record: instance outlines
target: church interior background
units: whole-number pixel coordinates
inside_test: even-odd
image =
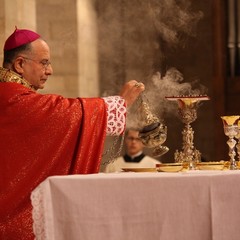
[[[210,97],[210,101],[203,102],[198,110],[198,119],[192,124],[194,131],[194,144],[200,151],[204,160],[209,161],[216,161],[227,158],[227,147],[220,116],[225,115],[240,115],[238,100],[240,95],[239,74],[240,19],[238,15],[240,11],[240,0],[204,0],[200,1],[186,0],[96,0],[0,0],[0,40],[2,47],[7,36],[11,34],[15,28],[26,28],[37,31],[49,44],[51,51],[51,60],[54,72],[41,94],[51,93],[58,94],[68,97],[101,97],[118,93],[122,85],[128,80],[135,79],[144,83],[151,97],[152,82],[157,79],[165,86],[153,90],[154,98],[149,97],[148,101],[154,113],[158,114],[164,121],[168,128],[166,144],[171,150],[160,159],[164,162],[173,162],[175,150],[182,147],[182,132],[183,125],[178,116],[177,108],[170,108],[164,99],[165,95],[175,94],[185,86],[189,86],[200,94],[206,94]],[[112,146],[112,138],[106,140],[106,149]],[[231,58],[231,50],[235,50],[234,57]],[[0,58],[2,62],[2,51]],[[171,78],[166,81],[166,77]]]

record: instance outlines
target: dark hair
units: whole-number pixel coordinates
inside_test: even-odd
[[[3,66],[3,67],[7,64],[12,63],[14,59],[18,56],[18,54],[22,52],[29,51],[31,50],[31,43],[26,43],[28,44],[25,44],[16,48],[10,50],[4,51]]]
[[[132,128],[126,128],[125,132],[125,136],[128,136],[129,131],[134,131],[138,132],[140,131],[136,128],[130,127]]]

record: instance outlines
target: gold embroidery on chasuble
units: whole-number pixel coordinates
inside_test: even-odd
[[[7,69],[0,67],[0,82],[11,82],[20,84],[34,91],[35,91],[34,87],[18,74],[9,69]]]

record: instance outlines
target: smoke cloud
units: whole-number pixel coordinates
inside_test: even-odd
[[[105,95],[113,94],[112,89],[120,89],[126,79],[130,79],[137,74],[143,74],[138,79],[146,84],[146,90],[142,97],[144,101],[148,103],[152,112],[162,119],[168,115],[177,114],[177,109],[176,102],[170,101],[165,98],[167,96],[192,95],[203,95],[207,93],[207,89],[196,79],[191,82],[187,82],[185,77],[168,59],[169,51],[173,52],[176,49],[185,47],[189,39],[197,36],[196,28],[198,23],[203,17],[203,13],[199,10],[195,9],[190,0],[132,0],[128,1],[124,0],[103,0],[98,2],[98,17],[100,44],[99,49],[101,64],[105,76],[101,78],[110,88],[105,91]],[[130,109],[129,108],[127,127],[138,127],[142,124],[139,121],[139,110],[141,99]],[[113,79],[119,79],[114,82]],[[163,64],[167,61],[167,65]]]
[[[142,97],[142,100],[148,104],[152,113],[158,117],[162,121],[166,116],[170,116],[172,115],[177,116],[178,112],[177,111],[177,102],[167,100],[166,97],[191,95],[194,96],[203,95],[207,95],[208,90],[205,86],[201,84],[198,80],[191,82],[184,82],[184,77],[182,73],[175,68],[171,67],[173,68],[168,69],[166,73],[162,76],[160,72],[156,72],[152,77],[151,82],[147,84],[147,88],[145,92]],[[127,121],[127,127],[131,128],[136,127],[140,129],[144,123],[140,122],[141,116],[141,101],[137,101],[134,106],[130,109],[129,114]]]
[[[203,17],[203,13],[200,11],[195,11],[191,7],[191,1],[187,0],[153,0],[148,2],[149,14],[156,29],[156,30],[168,44],[176,44],[181,43],[182,35],[185,34],[188,36],[196,36],[196,26],[199,20]]]
[[[176,96],[189,95],[207,95],[207,88],[201,84],[198,80],[191,82],[184,82],[184,77],[182,73],[175,68],[171,67],[173,68],[168,69],[165,75],[162,77],[160,71],[153,75],[152,80],[152,87],[146,90],[146,96],[149,100],[153,106],[153,109],[157,112],[160,118],[164,114],[176,113],[176,106],[173,106],[173,103],[165,98],[166,97]]]

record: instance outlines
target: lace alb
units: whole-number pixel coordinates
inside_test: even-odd
[[[105,97],[103,98],[107,106],[107,130],[106,132],[108,136],[118,136],[122,134],[124,132],[126,123],[126,110],[125,101],[122,97],[118,96],[108,96],[110,97]]]

